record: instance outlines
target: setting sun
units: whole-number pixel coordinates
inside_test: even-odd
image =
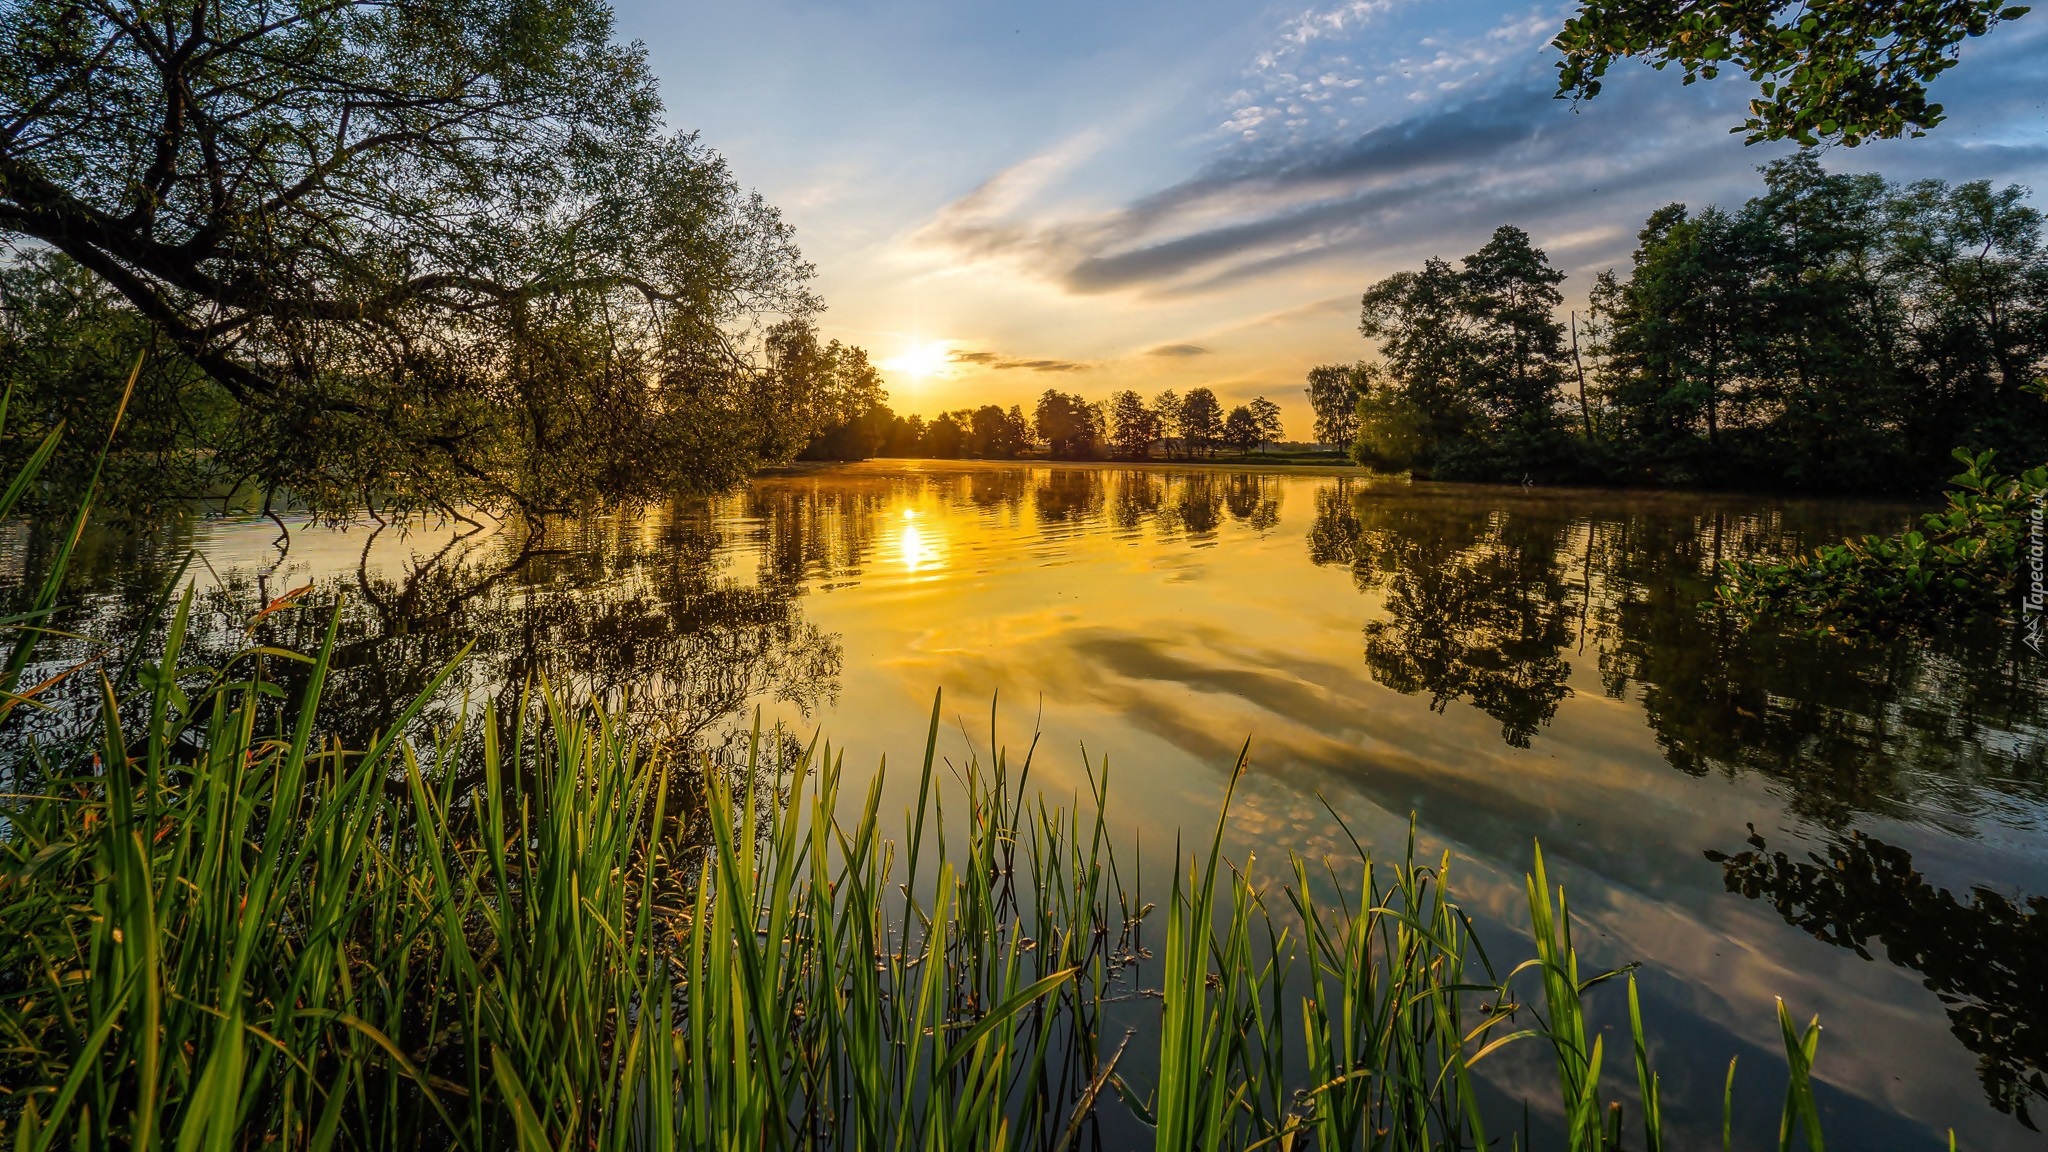
[[[902,374],[914,381],[947,374],[950,363],[950,343],[946,341],[914,342],[896,357],[881,362],[879,366],[888,371]]]

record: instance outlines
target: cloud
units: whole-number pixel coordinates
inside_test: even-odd
[[[1545,217],[1564,217],[1589,206],[1589,186],[1613,195],[1654,182],[1699,188],[1692,156],[1726,143],[1710,126],[1722,110],[1686,118],[1679,109],[1637,101],[1628,114],[1661,116],[1682,131],[1677,141],[1653,147],[1630,138],[1619,124],[1621,99],[1585,117],[1550,98],[1548,77],[1526,75],[1444,106],[1420,108],[1362,132],[1249,154],[1225,153],[1184,179],[1093,217],[1041,220],[985,216],[967,199],[941,212],[920,236],[965,260],[1010,260],[1076,294],[1134,291],[1162,294],[1209,291],[1307,263],[1349,255],[1406,255],[1425,237],[1484,233],[1511,219],[1540,234]],[[1587,121],[1619,136],[1595,144]],[[1586,221],[1565,230],[1583,233]]]
[[[1305,121],[1294,129],[1226,139],[1183,176],[1107,205],[1077,208],[1015,190],[1074,154],[1073,142],[1009,168],[935,214],[915,237],[955,262],[1001,261],[1074,295],[1120,293],[1159,298],[1215,293],[1320,268],[1366,282],[1434,254],[1454,258],[1474,249],[1501,223],[1522,225],[1574,276],[1626,259],[1638,223],[1660,202],[1737,203],[1758,191],[1757,167],[1792,150],[1789,145],[1744,146],[1727,129],[1741,120],[1753,87],[1740,78],[1687,87],[1645,67],[1617,67],[1602,98],[1578,106],[1556,100],[1550,58],[1542,43],[1561,15],[1546,8],[1526,9],[1477,29],[1398,41],[1376,22],[1397,3],[1347,3],[1308,14],[1284,28],[1228,103]],[[1980,120],[1969,130],[1954,119],[1928,139],[1833,151],[1824,158],[1831,170],[2002,180],[2038,175],[2048,158],[2037,131],[2043,26],[1979,46],[1942,93]],[[1331,52],[1352,41],[1388,44],[1384,60],[1371,66]],[[1340,96],[1350,112],[1319,114],[1321,95]]]
[[[1209,354],[1209,349],[1198,345],[1181,343],[1158,346],[1147,351],[1146,356],[1178,358],[1199,356]]]
[[[1058,359],[1013,357],[993,352],[960,350],[949,352],[949,362],[970,365],[996,370],[1025,370],[1039,372],[1060,373],[1085,371],[1091,366],[1082,362]]]

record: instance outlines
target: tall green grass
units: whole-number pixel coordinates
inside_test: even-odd
[[[1526,1148],[1527,1132],[1488,1133],[1477,1069],[1511,1045],[1547,1043],[1557,1068],[1558,1139],[1573,1152],[1634,1147],[1584,998],[1611,974],[1581,975],[1564,898],[1538,859],[1527,889],[1535,956],[1499,977],[1450,888],[1450,858],[1379,865],[1361,845],[1347,870],[1291,858],[1277,886],[1224,854],[1228,796],[1205,848],[1175,857],[1167,906],[1142,903],[1137,862],[1117,859],[1106,760],[1065,802],[1029,789],[1030,756],[938,769],[936,700],[911,805],[892,837],[881,814],[885,770],[849,791],[842,756],[828,747],[764,763],[759,732],[744,771],[673,761],[603,708],[538,689],[509,716],[488,707],[429,741],[406,737],[451,667],[369,748],[345,749],[320,735],[319,708],[340,616],[312,655],[254,646],[216,669],[182,663],[192,598],[171,608],[152,662],[133,644],[121,670],[99,673],[98,737],[89,748],[36,748],[9,736],[11,793],[0,799],[0,1139],[17,1150],[267,1148],[1053,1150],[1149,1143],[1165,1150]],[[1811,1078],[1819,1024],[1799,1029],[1779,1005],[1789,1071],[1779,1146],[1823,1149]],[[15,685],[57,606],[68,546],[11,630],[0,724],[39,693]],[[1666,1146],[1659,1092],[1632,977],[1628,992],[1641,1148]],[[2,516],[56,447],[53,431],[0,500]],[[301,695],[288,700],[273,674],[281,660],[307,664]]]
[[[718,779],[642,744],[605,711],[538,691],[515,715],[475,714],[480,740],[455,730],[425,745],[391,734],[359,751],[322,741],[316,719],[332,646],[304,657],[255,647],[221,670],[180,666],[189,597],[170,614],[162,661],[140,669],[149,694],[125,710],[106,687],[97,748],[33,765],[39,784],[6,801],[0,852],[0,1116],[16,1149],[258,1147],[1067,1149],[1119,1133],[1162,1149],[1514,1147],[1523,1134],[1487,1131],[1475,1071],[1508,1044],[1549,1042],[1570,1149],[1633,1147],[1610,1100],[1622,1092],[1586,1016],[1567,910],[1538,865],[1529,887],[1536,957],[1498,978],[1452,896],[1449,859],[1376,866],[1368,853],[1318,879],[1296,858],[1276,885],[1225,858],[1225,809],[1206,845],[1178,861],[1166,906],[1143,905],[1112,845],[1107,764],[1064,803],[1028,789],[1029,760],[937,766],[937,704],[914,799],[894,835],[884,834],[882,772],[851,793],[839,752],[813,748],[788,769]],[[1817,1031],[1791,1027],[1785,1139],[1821,1148],[1809,1078]],[[1630,988],[1643,1147],[1661,1147],[1657,1089]],[[284,701],[265,673],[282,659],[311,665],[302,696]]]

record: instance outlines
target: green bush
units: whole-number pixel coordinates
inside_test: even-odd
[[[1774,618],[1803,625],[1813,631],[1845,635],[1889,633],[1909,627],[2003,615],[2018,608],[2023,562],[2034,542],[2035,521],[2048,497],[2048,467],[2035,467],[2013,478],[1992,469],[1993,452],[1954,451],[1967,470],[1952,478],[1945,508],[1922,516],[1920,528],[1891,536],[1871,536],[1823,547],[1810,554],[1781,561],[1725,561],[1716,599],[1746,621]]]

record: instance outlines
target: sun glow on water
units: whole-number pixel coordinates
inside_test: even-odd
[[[897,550],[906,574],[930,575],[945,569],[947,556],[946,535],[939,525],[920,522],[919,510],[913,507],[905,507],[902,511],[902,524],[896,535]]]

